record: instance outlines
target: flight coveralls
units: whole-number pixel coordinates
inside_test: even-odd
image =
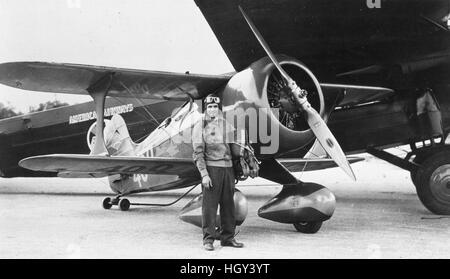
[[[211,120],[206,114],[201,120],[197,122],[193,130],[193,159],[202,177],[209,175],[212,182],[212,188],[210,189],[202,186],[203,199],[202,204],[202,219],[203,243],[214,243],[216,232],[216,217],[218,205],[220,204],[221,229],[221,243],[234,239],[235,229],[235,213],[234,198],[235,179],[230,148],[229,143],[232,142],[235,136],[235,128],[225,120],[221,115]]]

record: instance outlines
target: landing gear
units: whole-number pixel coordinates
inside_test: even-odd
[[[120,211],[125,211],[129,210],[130,206],[130,203],[128,199],[121,199],[118,204],[120,209],[122,210]]]
[[[416,188],[418,187],[417,176],[417,172],[416,170],[412,170],[411,172],[410,170],[410,176],[411,180]]]
[[[419,183],[417,180],[417,173],[419,169],[420,168],[414,168],[410,170],[410,176],[411,180],[416,188],[418,187]],[[415,159],[414,157],[413,163],[418,165],[419,166],[421,165],[424,159],[422,158],[416,157]]]
[[[131,204],[129,200],[127,199],[120,199],[120,196],[112,199],[110,197],[106,197],[103,201],[102,203],[102,207],[107,210],[112,209],[110,208],[114,205],[118,205],[121,211],[128,211],[130,207]]]
[[[109,209],[114,205],[118,205],[121,211],[128,211],[131,205],[146,206],[156,206],[163,207],[172,205],[176,203],[186,196],[189,193],[196,187],[199,185],[195,185],[192,187],[177,199],[169,203],[162,204],[158,203],[159,204],[145,203],[131,203],[128,199],[124,198],[122,198],[123,196],[137,193],[139,192],[129,192],[125,194],[119,194],[113,198],[107,197],[104,199],[102,205],[104,209]]]
[[[322,225],[323,222],[319,222],[319,221],[317,222],[307,222],[297,223],[293,224],[296,230],[299,232],[307,234],[313,234],[317,233],[320,229]]]
[[[316,183],[298,181],[297,184],[293,184],[283,185],[282,191],[263,205],[258,211],[258,216],[269,220],[286,224],[292,224],[298,232],[309,234],[317,233],[320,229],[323,222],[331,218],[336,207],[336,200],[334,195],[328,188]]]
[[[433,213],[441,215],[450,215],[450,145],[445,144],[445,136],[437,144],[432,138],[429,145],[425,144],[419,148],[415,147],[415,143],[411,143],[411,152],[403,159],[381,150],[372,148],[368,148],[368,153],[404,169],[409,171],[412,181],[415,186],[418,197],[425,207]]]
[[[111,198],[107,197],[103,200],[103,201],[102,205],[104,209],[108,210],[109,209],[112,207]]]
[[[421,165],[415,176],[417,193],[419,198],[426,208],[435,214],[446,215],[450,215],[450,151],[437,153],[426,159]]]

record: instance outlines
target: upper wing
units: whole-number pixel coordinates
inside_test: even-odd
[[[420,51],[429,52],[448,47],[448,32],[445,32],[449,13],[449,0],[409,0],[383,1],[382,8],[377,9],[369,8],[367,1],[357,0],[335,1],[324,0],[306,1],[291,0],[275,1],[248,0],[244,1],[217,0],[194,0],[220,43],[231,63],[237,71],[244,69],[252,62],[266,55],[249,29],[238,8],[238,3],[245,10],[275,53],[283,53],[301,60],[315,73],[319,80],[333,78],[337,74],[381,63],[394,61],[400,58],[406,59]],[[436,40],[442,44],[424,43]],[[437,23],[445,28],[436,28]]]
[[[114,97],[133,97],[153,99],[184,100],[188,99],[187,93],[196,99],[201,98],[223,86],[232,77],[232,73],[221,75],[202,75],[126,69],[85,65],[38,62],[13,62],[0,64],[0,83],[9,86],[26,90],[57,93],[82,94],[90,94],[86,90],[107,75],[113,75],[112,83],[108,95]],[[392,90],[386,88],[322,83],[321,85],[324,91],[329,90],[345,90],[344,98],[339,105],[344,106],[370,101],[391,94]]]
[[[186,176],[199,176],[197,169],[191,159],[151,157],[125,157],[119,156],[113,157],[85,155],[67,154],[55,154],[51,155],[46,155],[31,157],[24,159],[19,162],[19,166],[36,171],[59,172],[63,177],[71,173],[75,174],[79,177],[99,177],[104,175],[119,174],[132,174],[141,173],[146,174],[177,175],[181,177]]]
[[[45,92],[77,94],[88,94],[87,89],[106,76],[113,75],[112,83],[110,87],[108,95],[114,97],[133,97],[155,99],[168,99],[183,100],[188,99],[187,93],[196,99],[205,96],[221,87],[230,79],[232,75],[209,75],[187,74],[155,71],[136,70],[85,65],[36,62],[14,62],[0,64],[0,83],[9,86],[26,90]]]

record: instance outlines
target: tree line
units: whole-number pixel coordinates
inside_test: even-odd
[[[29,113],[44,111],[50,109],[69,105],[68,103],[59,101],[60,100],[56,100],[52,101],[48,101],[44,103],[40,103],[40,104],[36,106],[30,107]],[[6,105],[1,102],[0,103],[0,119],[3,119],[12,117],[25,114],[23,112],[19,111],[12,107]]]

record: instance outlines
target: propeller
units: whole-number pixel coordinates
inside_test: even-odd
[[[291,95],[301,111],[303,111],[309,126],[318,140],[319,142],[329,155],[343,171],[354,180],[356,180],[355,175],[343,151],[333,135],[319,114],[310,104],[307,99],[307,91],[300,88],[281,66],[273,53],[256,27],[240,6],[238,8],[255,36],[275,66],[279,71],[286,82],[291,91]],[[313,79],[315,78],[312,72],[308,72]]]

